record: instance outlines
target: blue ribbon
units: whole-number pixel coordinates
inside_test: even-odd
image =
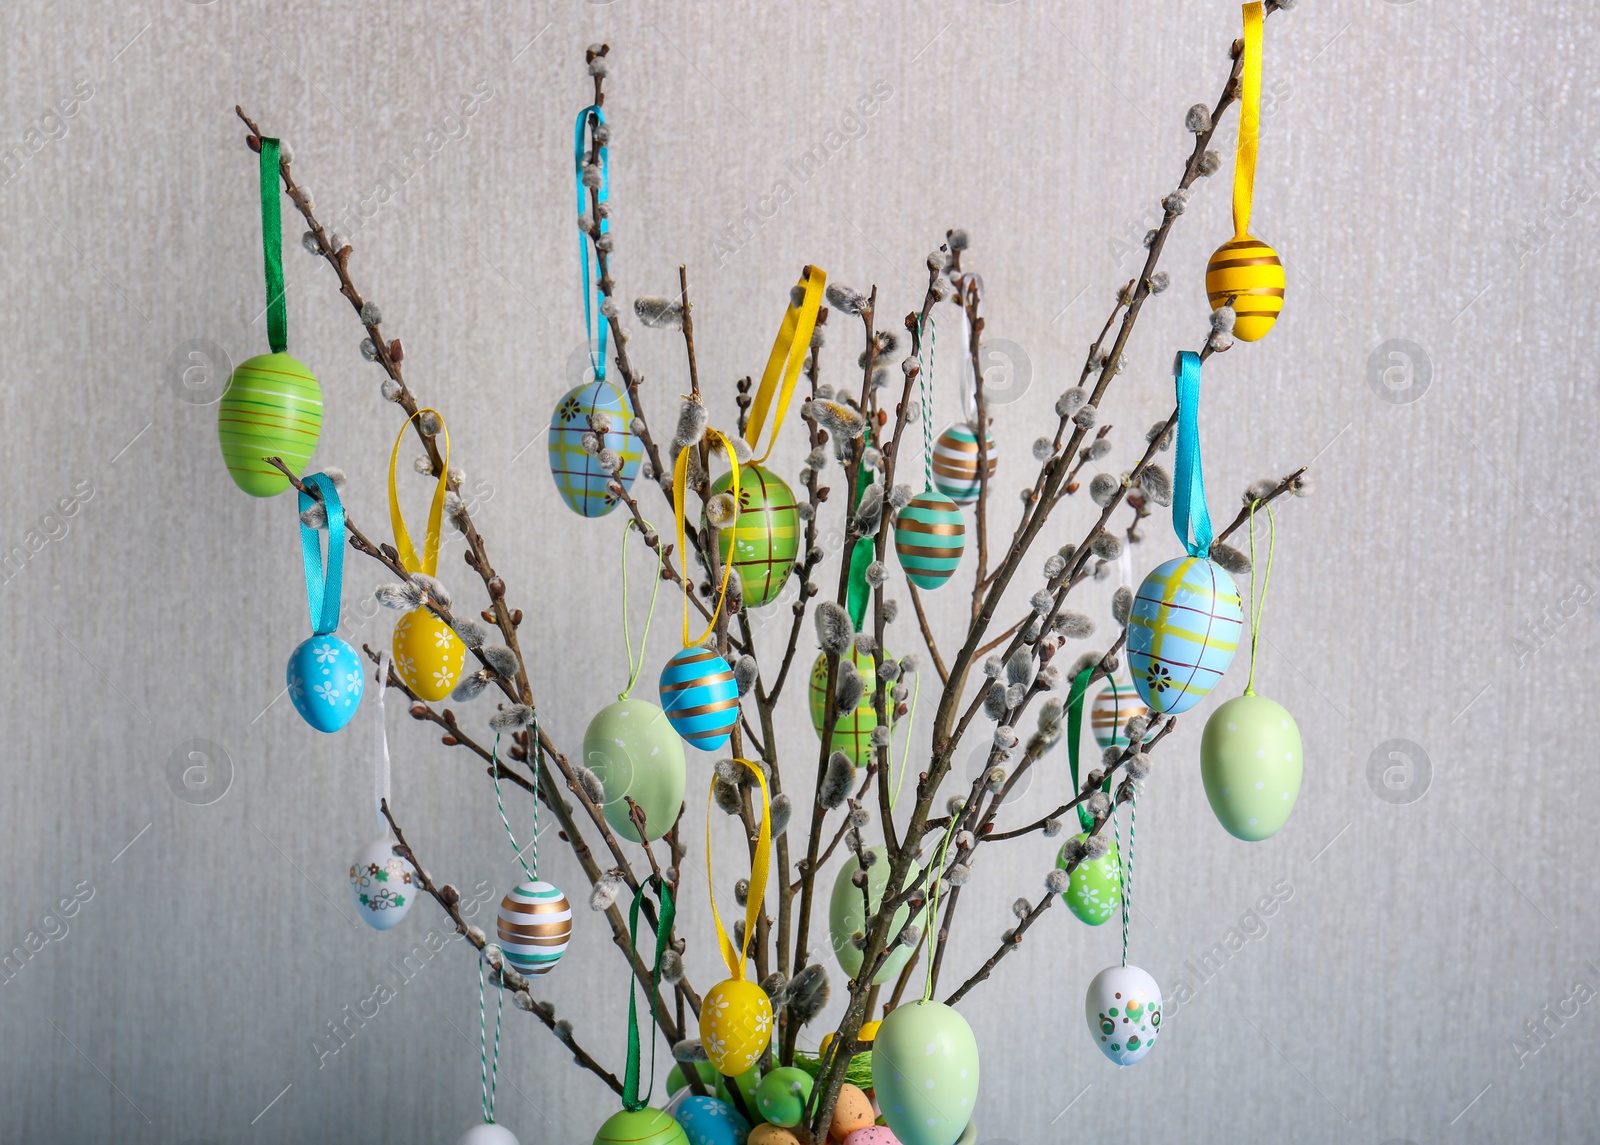
[[[597,381],[606,377],[606,355],[608,339],[608,324],[600,313],[597,299],[599,270],[598,253],[592,251],[589,236],[580,232],[580,262],[582,270],[586,329],[592,368]],[[574,141],[577,208],[580,217],[589,211],[588,190],[583,183],[583,170],[586,158],[586,130],[593,115],[595,127],[606,123],[603,109],[598,105],[591,105],[580,112],[576,120]],[[597,151],[602,180],[597,191],[597,202],[607,204],[609,195],[609,173],[608,148],[602,144]],[[609,218],[602,218],[597,221],[601,235],[609,232]]]
[[[344,511],[334,482],[321,472],[303,477],[303,484],[317,488],[325,509],[329,536],[327,558],[324,566],[319,530],[300,523],[309,613],[315,636],[327,635],[334,632],[339,623],[342,582],[343,551],[346,543]],[[303,513],[316,502],[305,490],[299,491],[299,511]]]
[[[1173,517],[1174,530],[1191,557],[1207,558],[1213,539],[1213,530],[1205,494],[1198,421],[1201,374],[1201,359],[1193,351],[1179,351],[1174,364],[1179,415],[1177,431]]]

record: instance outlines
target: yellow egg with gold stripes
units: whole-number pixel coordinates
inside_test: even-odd
[[[1259,340],[1272,328],[1282,309],[1286,282],[1284,268],[1276,252],[1269,246],[1246,234],[1236,236],[1217,250],[1208,263],[1205,281],[1209,301],[1213,310],[1229,305],[1235,310],[1234,338],[1248,342]]]
[[[459,681],[463,671],[466,654],[466,646],[450,627],[425,607],[420,607],[403,615],[393,629],[392,648],[397,674],[422,701],[435,702],[447,697]]]
[[[773,1025],[773,1014],[770,999],[758,984],[741,978],[731,978],[715,985],[704,997],[700,1017],[701,1039],[709,1060],[723,1076],[735,1076],[745,1073],[761,1058],[771,1040]]]
[[[739,576],[746,606],[755,607],[765,605],[780,595],[799,553],[801,531],[797,503],[791,490],[781,478],[762,466],[753,464],[741,467],[736,521],[718,531],[719,559],[732,562],[734,572]],[[711,488],[714,495],[730,489],[732,471],[719,478]]]

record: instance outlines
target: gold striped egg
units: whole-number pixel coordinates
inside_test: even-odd
[[[1127,748],[1128,740],[1125,731],[1128,721],[1135,716],[1148,715],[1148,708],[1140,699],[1132,684],[1109,684],[1098,694],[1091,707],[1091,727],[1097,743],[1103,748],[1110,747]]]
[[[525,975],[542,975],[552,969],[567,947],[572,929],[572,913],[569,901],[559,889],[544,881],[530,881],[519,885],[503,898],[497,920],[497,936],[506,964]]]
[[[1205,284],[1212,310],[1231,305],[1235,312],[1234,338],[1248,342],[1259,340],[1272,328],[1282,309],[1286,282],[1284,268],[1276,252],[1269,246],[1246,234],[1236,236],[1217,250],[1208,263]]]
[[[466,656],[465,645],[450,627],[425,607],[419,607],[401,617],[393,629],[392,648],[396,671],[408,687],[425,702],[436,702],[447,697],[460,680]]]
[[[259,497],[271,497],[291,487],[283,473],[262,459],[277,455],[297,476],[303,472],[318,442],[322,421],[322,398],[319,384],[308,368],[284,352],[255,356],[240,364],[233,372],[218,408],[218,435],[223,458],[235,483],[247,493]]]
[[[965,423],[957,423],[944,430],[935,441],[932,460],[934,482],[937,489],[956,504],[963,505],[976,501],[980,490],[978,457],[979,453],[978,437],[973,428]],[[993,481],[998,463],[996,448],[992,434],[985,433],[984,455],[987,478]]]

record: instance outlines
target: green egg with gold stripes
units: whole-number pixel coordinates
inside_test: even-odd
[[[854,664],[863,681],[862,697],[855,710],[838,716],[830,749],[841,751],[859,767],[870,761],[873,752],[871,736],[878,723],[873,701],[876,684],[876,670],[873,655],[861,653],[852,646],[847,656]],[[821,738],[825,716],[827,691],[827,657],[820,653],[813,665],[809,686],[809,704],[813,727]],[[892,725],[894,701],[886,695]]]
[[[965,525],[961,511],[954,501],[936,489],[930,489],[913,498],[896,516],[894,540],[897,557],[909,580],[919,588],[929,590],[941,587],[953,574],[959,565],[965,546]]]
[[[297,477],[304,471],[317,445],[322,424],[323,403],[319,384],[308,368],[284,352],[255,356],[241,363],[234,371],[218,406],[218,437],[224,461],[235,483],[251,496],[272,497],[291,487],[287,477],[263,458],[278,456]]]
[[[607,1119],[593,1139],[594,1145],[688,1145],[688,1139],[683,1128],[671,1115],[660,1109],[647,1107],[635,1111],[621,1110]]]
[[[751,464],[741,468],[737,518],[731,526],[719,530],[719,553],[721,561],[732,561],[733,571],[739,576],[746,606],[757,607],[771,602],[780,594],[798,556],[801,531],[797,503],[789,487],[781,478],[762,466]],[[713,495],[729,491],[732,475],[730,471],[713,483]]]

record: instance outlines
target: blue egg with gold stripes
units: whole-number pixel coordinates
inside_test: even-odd
[[[710,647],[697,646],[680,650],[668,661],[661,674],[659,685],[661,704],[674,730],[690,745],[704,751],[716,751],[728,742],[739,715],[738,693],[733,671],[727,661]]]
[[[1228,670],[1241,638],[1244,620],[1240,595],[1227,571],[1206,558],[1186,556],[1162,563],[1145,578],[1134,599],[1127,630],[1128,659],[1136,690],[1153,712],[1167,714],[1183,713],[1204,698]]]
[[[608,514],[617,504],[617,498],[606,489],[612,478],[601,466],[599,453],[584,448],[584,437],[593,433],[601,450],[614,453],[621,465],[614,476],[626,490],[639,472],[643,454],[642,444],[630,427],[635,414],[624,390],[607,380],[597,379],[574,388],[561,399],[552,415],[547,440],[550,469],[558,492],[569,507],[584,517],[595,518]],[[604,434],[594,432],[592,418],[600,414],[611,423]]]

